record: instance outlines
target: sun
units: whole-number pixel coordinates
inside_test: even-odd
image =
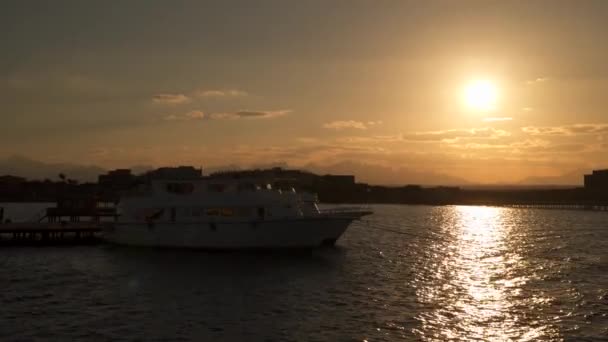
[[[496,106],[498,92],[496,86],[491,82],[487,80],[475,80],[466,85],[464,94],[466,105],[475,110],[482,111],[488,111],[493,110]]]

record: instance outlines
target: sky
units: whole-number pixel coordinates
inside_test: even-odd
[[[608,86],[607,1],[499,1],[313,0],[135,1],[7,1],[2,2],[0,17],[0,159],[17,155],[48,163],[72,163],[112,168],[139,165],[194,165],[206,168],[280,164],[328,172],[354,172],[360,180],[378,183],[462,181],[476,183],[515,183],[536,177],[554,177],[574,171],[608,167]],[[466,91],[481,81],[490,86],[492,103],[483,103],[484,89],[474,91],[472,104]]]

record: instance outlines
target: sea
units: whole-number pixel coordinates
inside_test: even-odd
[[[0,341],[447,341],[608,341],[608,212],[460,206],[373,205],[374,214],[352,224],[334,248],[292,252],[211,252],[196,250],[133,248],[106,245],[46,247],[1,247],[0,252]]]

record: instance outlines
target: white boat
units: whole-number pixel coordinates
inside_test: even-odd
[[[317,196],[309,193],[296,193],[292,187],[288,190],[272,189],[269,185],[261,186],[252,182],[232,180],[219,180],[210,178],[195,180],[153,180],[133,193],[123,196],[118,205],[118,218],[112,228],[104,232],[104,238],[109,242],[125,245],[222,249],[291,248],[309,248],[334,244],[346,230],[351,222],[371,213],[371,211],[358,208],[323,210],[318,209]]]

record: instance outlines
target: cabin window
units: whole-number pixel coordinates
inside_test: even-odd
[[[258,215],[259,218],[263,219],[265,215],[265,208],[263,207],[259,207],[257,211]]]

